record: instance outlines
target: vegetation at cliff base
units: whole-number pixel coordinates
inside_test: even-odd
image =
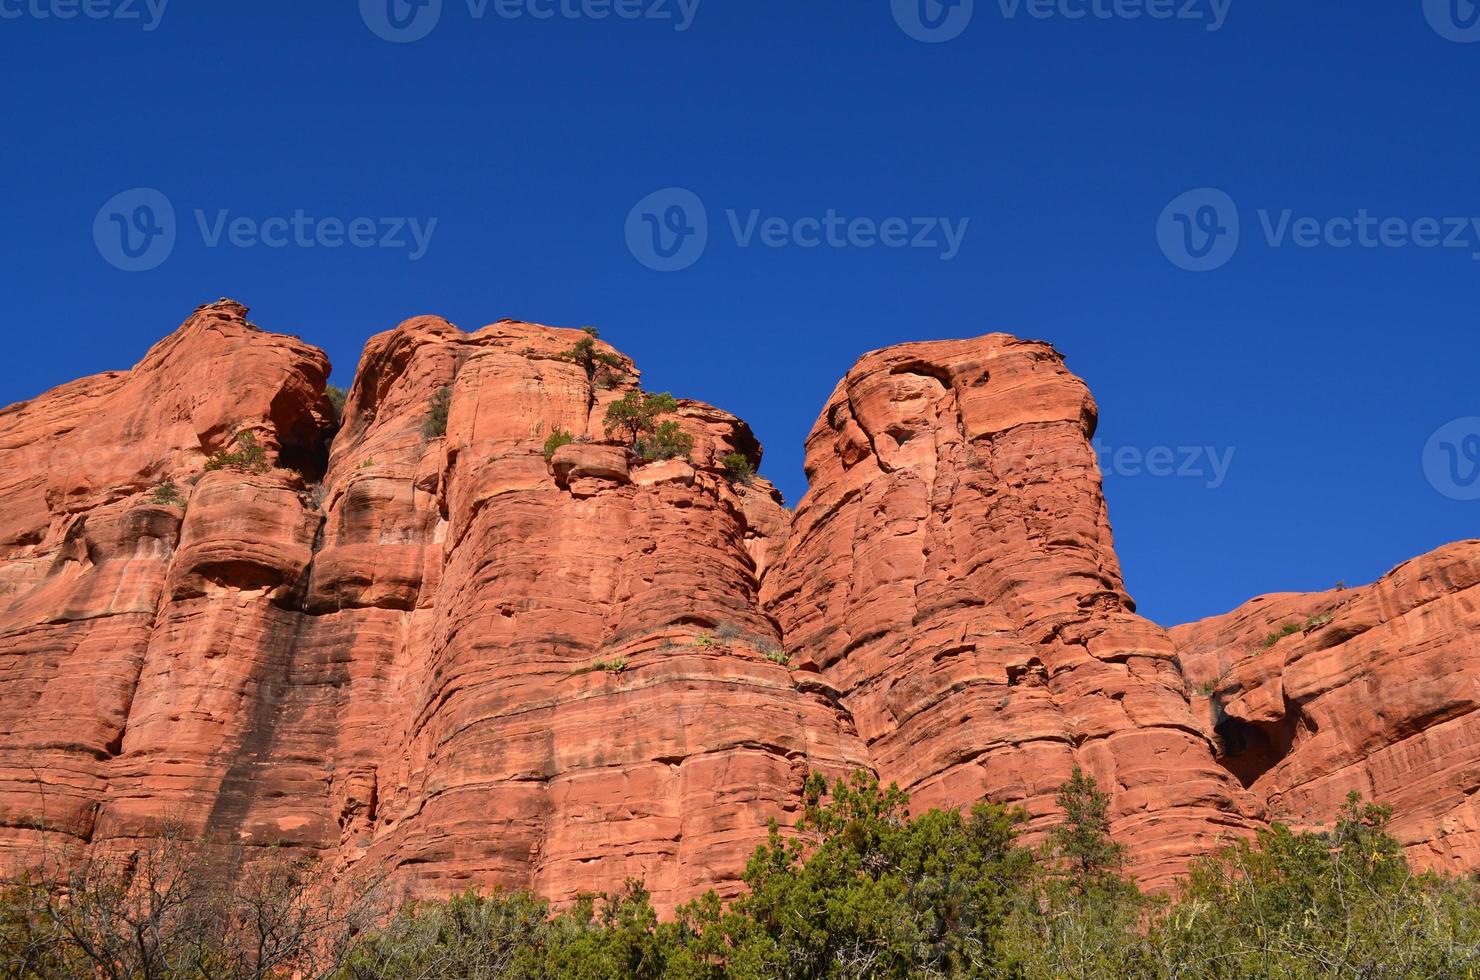
[[[907,816],[907,795],[861,772],[830,785],[818,774],[806,779],[799,821],[786,831],[774,823],[744,869],[742,893],[726,903],[711,891],[660,918],[643,883],[634,880],[612,893],[585,895],[561,911],[522,893],[469,893],[391,908],[373,888],[312,899],[310,866],[283,857],[242,874],[223,874],[220,857],[205,862],[186,851],[165,862],[167,841],[128,864],[92,864],[90,872],[23,878],[9,884],[0,907],[0,977],[216,978],[319,977],[341,980],[868,980],[875,978],[1062,978],[1469,978],[1480,976],[1480,886],[1475,879],[1413,873],[1388,829],[1389,811],[1351,796],[1327,832],[1301,833],[1279,825],[1200,860],[1171,897],[1147,897],[1124,874],[1125,851],[1109,838],[1109,798],[1077,768],[1056,796],[1064,819],[1033,848],[1022,842],[1026,814],[994,803]]]

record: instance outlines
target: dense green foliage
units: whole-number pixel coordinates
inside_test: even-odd
[[[444,386],[436,390],[430,400],[428,415],[423,425],[423,434],[428,438],[438,438],[446,435],[452,393],[450,387]]]
[[[330,384],[325,387],[325,395],[334,411],[336,419],[342,417],[347,398],[347,392],[343,388]]]
[[[678,404],[671,394],[631,391],[609,405],[604,416],[604,423],[608,434],[619,433],[625,437],[639,458],[647,461],[688,456],[693,447],[693,437],[683,431],[676,420],[658,421],[662,416],[676,412]]]
[[[1480,978],[1480,886],[1472,879],[1413,874],[1387,828],[1388,811],[1351,797],[1329,833],[1298,833],[1280,825],[1198,862],[1174,897],[1144,897],[1120,871],[1125,855],[1108,837],[1108,798],[1077,769],[1056,797],[1066,819],[1035,849],[1019,841],[1023,812],[981,802],[968,812],[931,810],[909,818],[904,794],[861,773],[829,785],[816,774],[805,783],[801,818],[789,832],[774,824],[744,870],[745,891],[728,903],[709,892],[661,921],[640,881],[557,912],[527,895],[465,893],[449,900],[412,903],[367,928],[357,902],[328,904],[332,914],[307,905],[303,864],[233,877],[187,861],[184,879],[149,863],[130,866],[134,892],[117,873],[13,883],[0,904],[0,977],[288,977],[290,961],[304,976],[356,980],[859,980],[867,978],[1210,978]]]
[[[693,448],[694,442],[693,436],[683,431],[677,421],[667,420],[658,424],[653,432],[638,438],[634,448],[636,455],[644,461],[651,461],[678,458],[686,458]]]

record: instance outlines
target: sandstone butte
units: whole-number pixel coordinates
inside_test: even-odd
[[[665,911],[711,886],[728,895],[771,818],[792,823],[804,774],[868,769],[911,792],[914,807],[967,805],[982,798],[1024,806],[1033,840],[1055,821],[1054,789],[1078,763],[1113,794],[1113,825],[1143,883],[1164,887],[1196,855],[1271,820],[1322,821],[1351,788],[1395,807],[1397,834],[1424,867],[1480,868],[1480,665],[1472,638],[1480,620],[1480,541],[1450,545],[1360,589],[1260,598],[1225,616],[1167,631],[1136,614],[1117,565],[1094,450],[1095,402],[1051,346],[1004,335],[905,345],[864,355],[835,388],[807,441],[808,492],[792,514],[765,480],[732,485],[719,460],[733,452],[759,463],[760,447],[746,423],[715,407],[681,400],[677,418],[696,443],[689,459],[641,464],[602,431],[605,406],[639,384],[635,365],[602,343],[619,367],[606,383],[562,355],[582,333],[507,320],[468,334],[437,317],[417,317],[368,341],[340,419],[325,395],[326,355],[293,337],[256,330],[237,302],[204,305],[132,369],[81,379],[0,413],[0,869],[15,870],[52,853],[124,851],[168,827],[218,840],[290,848],[321,857],[336,873],[373,868],[413,895],[441,895],[470,886],[527,888],[558,902],[642,876]],[[249,430],[268,454],[264,473],[205,467]],[[452,393],[445,437],[422,431],[437,390]],[[578,437],[545,460],[544,439],[557,426]]]

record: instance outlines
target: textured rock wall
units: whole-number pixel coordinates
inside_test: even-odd
[[[1206,728],[1215,736],[1224,763],[1267,803],[1272,816],[1299,826],[1322,823],[1352,790],[1394,808],[1393,830],[1418,865],[1452,871],[1480,867],[1480,626],[1480,540],[1455,543],[1401,565],[1372,585],[1312,594],[1280,594],[1258,598],[1225,615],[1178,627],[1171,632]]]
[[[506,321],[469,335],[434,317],[414,320],[369,342],[328,457],[312,452],[328,429],[322,354],[247,326],[244,308],[226,302],[202,310],[131,372],[72,385],[8,412],[5,473],[24,477],[4,568],[5,628],[0,640],[0,843],[17,863],[39,853],[38,823],[49,828],[50,845],[111,843],[157,832],[164,818],[215,838],[311,848],[348,863],[370,855],[415,891],[440,892],[474,883],[534,888],[557,899],[645,876],[663,906],[715,884],[726,892],[772,816],[788,820],[808,768],[839,772],[867,764],[862,748],[826,686],[764,658],[780,637],[757,603],[757,566],[786,515],[764,480],[738,490],[720,475],[719,455],[759,450],[747,427],[725,412],[685,401],[678,415],[697,443],[691,461],[636,465],[621,447],[577,442],[546,463],[541,446],[555,426],[597,440],[606,404],[637,384],[630,361],[610,389],[561,356],[582,334]],[[207,457],[243,428],[257,431],[277,465],[266,473],[202,472]],[[423,433],[433,394],[446,386],[453,397],[446,436]],[[152,503],[153,487],[171,478],[189,495],[184,507]],[[35,469],[71,445],[88,446],[83,464]]]
[[[763,598],[782,625],[788,642],[840,690],[882,778],[898,781],[920,806],[957,805],[982,798],[1024,805],[1039,830],[1054,816],[1053,792],[1078,762],[1112,792],[1115,833],[1131,846],[1136,871],[1149,883],[1162,883],[1221,836],[1246,830],[1258,809],[1219,765],[1188,704],[1167,633],[1134,613],[1114,556],[1096,460],[1090,443],[1097,412],[1087,389],[1050,346],[996,334],[969,341],[909,344],[865,355],[837,387],[807,441],[808,494],[798,508],[785,556],[765,580]]]
[[[15,868],[60,850],[125,848],[171,823],[221,841],[292,846],[344,867],[384,868],[411,893],[440,894],[472,885],[530,888],[559,901],[642,876],[664,910],[712,885],[728,893],[771,818],[792,822],[804,773],[869,768],[907,788],[919,807],[994,800],[1024,804],[1036,836],[1055,818],[1052,791],[1078,762],[1113,792],[1115,825],[1144,881],[1163,885],[1194,854],[1256,825],[1264,811],[1327,814],[1348,787],[1394,804],[1409,848],[1432,863],[1476,866],[1475,590],[1480,549],[1473,541],[1416,561],[1371,587],[1331,596],[1279,597],[1169,634],[1135,614],[1116,564],[1093,449],[1094,401],[1048,345],[1000,336],[898,347],[864,356],[837,387],[807,442],[810,491],[792,516],[766,481],[732,485],[718,461],[732,451],[759,462],[760,448],[746,424],[711,406],[681,401],[677,418],[696,443],[690,459],[643,464],[601,431],[606,405],[638,386],[637,368],[604,344],[617,369],[604,380],[562,356],[583,334],[507,320],[468,334],[436,317],[418,317],[368,342],[340,420],[325,398],[326,357],[296,339],[256,330],[238,303],[206,305],[132,369],[81,380],[0,412],[0,866]],[[264,471],[208,470],[207,460],[249,430],[268,453]],[[1251,652],[1249,640],[1284,618],[1329,614],[1329,625]],[[451,394],[445,435],[423,428],[440,389]],[[544,440],[558,426],[577,438],[545,459]],[[169,480],[183,500],[155,494]]]

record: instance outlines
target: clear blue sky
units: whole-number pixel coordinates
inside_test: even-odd
[[[767,448],[764,470],[794,503],[803,490],[801,442],[834,383],[860,352],[892,343],[1005,330],[1054,342],[1097,394],[1105,448],[1210,447],[1235,454],[1220,486],[1205,460],[1197,477],[1153,476],[1111,464],[1106,488],[1128,585],[1148,616],[1168,624],[1222,611],[1260,592],[1365,581],[1442,542],[1476,535],[1480,504],[1436,492],[1422,466],[1427,439],[1446,421],[1480,414],[1475,374],[1480,364],[1480,227],[1453,248],[1335,246],[1342,230],[1272,246],[1259,218],[1395,218],[1426,239],[1417,219],[1480,216],[1479,46],[1441,35],[1446,0],[1230,0],[1220,16],[1211,0],[1175,0],[1199,20],[1131,19],[1099,0],[1101,16],[1070,17],[1091,0],[1030,8],[1029,0],[975,0],[974,9],[892,0],[702,0],[684,31],[673,19],[592,17],[609,7],[683,16],[678,0],[618,0],[535,19],[553,0],[458,1],[394,11],[430,33],[412,43],[387,42],[387,0],[172,0],[156,22],[145,0],[85,0],[100,17],[57,18],[83,0],[0,0],[0,73],[6,93],[0,258],[8,354],[0,371],[0,403],[22,399],[82,374],[128,366],[199,303],[230,295],[253,307],[255,321],[324,346],[347,385],[364,338],[413,314],[438,313],[468,329],[508,316],[564,325],[593,324],[644,368],[648,386],[712,402],[749,419]],[[423,256],[408,248],[209,245],[195,211],[208,225],[245,216],[243,243],[270,217],[372,218],[437,219]],[[958,249],[832,246],[740,244],[726,211],[817,240],[810,218],[889,219],[969,219]],[[1184,271],[1159,247],[1158,220],[1173,198],[1198,187],[1224,191],[1240,217],[1239,248],[1212,272]],[[671,186],[690,190],[708,213],[708,247],[687,269],[654,272],[628,246],[628,215],[644,196]],[[174,249],[148,272],[119,269],[96,243],[157,225],[133,197],[105,210],[115,193],[156,188],[176,212]],[[1228,228],[1198,197],[1179,211],[1192,235]],[[1472,37],[1470,0],[1454,0],[1450,37]]]

